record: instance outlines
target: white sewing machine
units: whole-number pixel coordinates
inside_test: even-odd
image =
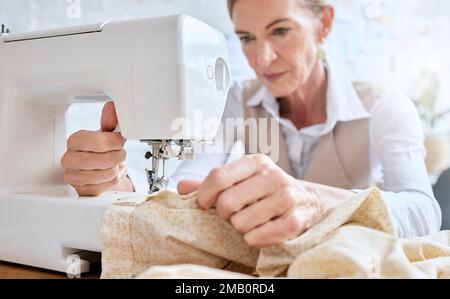
[[[214,139],[223,112],[230,83],[230,76],[225,38],[222,34],[211,27],[191,17],[183,15],[107,23],[22,34],[5,34],[0,39],[0,260],[65,272],[73,261],[67,256],[82,251],[101,252],[100,232],[103,213],[115,200],[132,194],[110,193],[94,198],[80,198],[63,180],[60,160],[66,149],[66,110],[72,103],[114,100],[122,133],[125,138],[143,141],[152,146],[151,167],[147,172],[151,193],[167,185],[167,179],[158,172],[159,162],[169,158],[192,159],[195,143]],[[89,270],[89,262],[80,260],[81,273]],[[199,117],[208,121],[208,125],[199,127]]]

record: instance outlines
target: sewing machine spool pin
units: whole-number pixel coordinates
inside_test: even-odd
[[[5,24],[1,24],[0,35],[0,37],[5,35],[10,34],[11,31],[10,30]]]

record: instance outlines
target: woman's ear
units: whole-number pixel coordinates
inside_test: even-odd
[[[328,5],[323,7],[320,21],[319,36],[318,35],[319,40],[322,40],[326,39],[331,31],[334,21],[334,16],[335,12],[334,11],[334,7],[330,5]]]

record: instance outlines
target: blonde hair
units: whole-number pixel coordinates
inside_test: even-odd
[[[324,6],[330,5],[330,0],[296,0],[300,3],[299,4],[309,9],[315,14],[319,14],[321,13]],[[238,0],[227,0],[228,2],[228,8],[230,16],[231,17],[232,17],[232,13],[234,6]]]

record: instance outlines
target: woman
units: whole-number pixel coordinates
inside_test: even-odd
[[[181,181],[178,186],[179,193],[189,193],[198,189],[198,205],[206,210],[215,207],[222,218],[230,220],[249,245],[259,248],[279,243],[299,236],[320,219],[328,209],[353,195],[356,189],[368,188],[378,183],[395,222],[399,236],[408,237],[427,234],[439,230],[441,222],[440,209],[433,195],[424,163],[423,135],[419,118],[413,104],[403,95],[374,88],[370,84],[349,81],[331,61],[325,61],[322,46],[333,26],[334,8],[325,0],[230,0],[229,5],[230,13],[247,59],[258,79],[236,84],[230,93],[225,115],[229,117],[263,118],[268,117],[277,120],[281,126],[280,145],[280,159],[274,162],[264,154],[250,154],[240,160],[224,165],[226,154],[204,155],[182,165],[173,178],[198,178],[198,180]],[[99,139],[101,132],[83,132],[74,134],[68,141],[68,151],[63,159],[67,182],[73,185],[81,195],[95,195],[107,190],[134,190],[122,164],[124,158],[123,139],[115,133],[109,133],[108,142],[93,159],[103,162],[102,168],[91,167],[96,162],[86,163],[87,156],[79,156],[88,140]],[[102,127],[113,129],[116,123],[113,105],[105,105]],[[131,173],[136,190],[138,179]],[[89,171],[89,169],[106,169],[102,171]]]

